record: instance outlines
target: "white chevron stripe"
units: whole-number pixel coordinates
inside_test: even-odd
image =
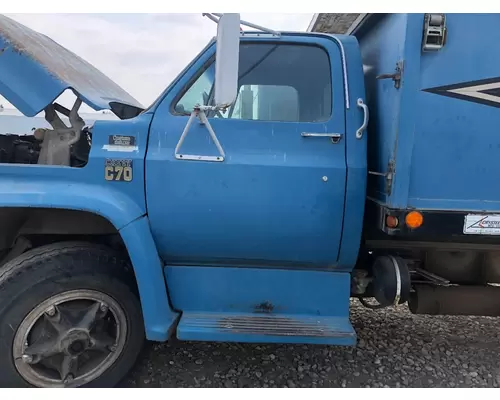
[[[479,92],[482,91],[494,89],[500,89],[500,82],[493,83],[480,85],[468,87],[449,90],[447,91],[449,92],[471,97],[484,100],[495,102],[500,104],[500,97],[495,96],[488,94]]]

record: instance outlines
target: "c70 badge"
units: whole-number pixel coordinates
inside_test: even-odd
[[[131,182],[133,178],[133,161],[129,159],[106,159],[105,164],[105,180],[110,181],[118,181]]]

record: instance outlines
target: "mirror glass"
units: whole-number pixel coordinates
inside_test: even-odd
[[[239,53],[240,31],[240,13],[225,13],[220,17],[217,27],[216,57],[215,76],[215,91],[214,95],[215,105],[219,107],[227,107],[234,103],[237,94],[238,76]]]

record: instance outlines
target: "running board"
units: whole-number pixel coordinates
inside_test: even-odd
[[[326,317],[307,315],[268,314],[245,313],[185,312],[181,317],[177,330],[177,337],[181,340],[231,342],[264,343],[328,344],[333,345],[351,346],[356,344],[356,334],[348,318],[338,317]]]

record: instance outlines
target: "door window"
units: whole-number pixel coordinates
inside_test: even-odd
[[[332,112],[332,92],[330,64],[328,54],[320,47],[307,45],[287,44],[245,43],[240,46],[238,95],[234,104],[227,111],[208,115],[215,118],[291,122],[323,122],[329,120]],[[175,112],[181,114],[189,114],[196,104],[209,105],[213,96],[213,89],[215,65],[213,61],[181,97],[174,107]]]
[[[206,69],[194,82],[177,103],[174,109],[176,113],[183,114],[190,114],[196,105],[207,105],[214,81],[214,76],[215,64],[211,63],[209,68]]]

